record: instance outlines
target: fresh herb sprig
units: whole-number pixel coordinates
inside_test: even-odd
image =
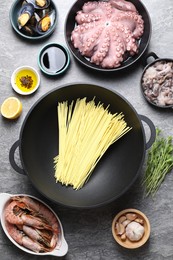
[[[142,183],[145,187],[146,195],[147,196],[151,195],[154,196],[158,190],[161,184],[164,180],[166,176],[166,174],[170,172],[173,168],[173,147],[172,138],[173,137],[169,136],[165,138],[162,134],[161,136],[162,132],[160,129],[156,128],[156,137],[155,141],[150,149],[148,153],[146,168],[143,179]]]

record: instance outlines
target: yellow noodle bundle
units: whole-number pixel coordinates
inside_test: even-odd
[[[110,114],[108,107],[105,109],[102,103],[96,105],[94,100],[87,102],[85,97],[82,99],[77,99],[75,103],[74,100],[69,106],[67,101],[58,104],[57,110],[58,114],[59,140],[59,155],[54,158],[55,168],[55,177],[56,181],[66,185],[71,185],[75,190],[82,188],[83,186],[89,178],[93,170],[98,162],[111,144],[112,144],[129,131],[130,129],[124,119],[123,113]]]

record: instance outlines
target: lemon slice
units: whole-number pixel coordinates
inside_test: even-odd
[[[1,106],[1,112],[2,116],[4,116],[6,118],[10,119],[14,119],[18,118],[21,115],[22,111],[22,104],[20,100],[18,98],[14,97],[10,97],[6,99],[5,99]]]

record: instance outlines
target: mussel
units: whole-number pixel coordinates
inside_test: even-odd
[[[41,0],[24,0],[19,11],[17,19],[19,29],[26,35],[34,37],[35,36],[43,35],[48,32],[50,28],[54,25],[56,18],[56,9],[53,9],[51,5],[47,6],[50,4],[50,0],[42,0],[47,2],[45,6],[44,4],[44,8],[36,8],[35,5],[36,3],[42,5],[46,2],[41,3]]]
[[[40,20],[37,24],[36,26],[36,30],[38,34],[43,34],[49,30],[53,25],[55,21],[56,17],[56,15],[55,10],[53,10],[48,13],[42,18]]]
[[[28,25],[26,25],[22,27],[22,30],[26,35],[33,36],[35,35],[35,31],[32,26]]]
[[[47,8],[50,4],[50,0],[26,0],[27,2],[33,4],[33,5],[35,8],[36,9],[43,9]]]
[[[19,29],[20,29],[27,24],[27,23],[33,15],[34,13],[34,6],[32,4],[28,3],[23,5],[22,5],[21,9],[19,11],[18,18],[17,22],[18,22]]]
[[[37,20],[35,16],[35,12],[34,14],[30,19],[27,24],[22,27],[21,29],[23,33],[29,36],[33,36],[37,35],[36,29],[34,28],[36,28]]]

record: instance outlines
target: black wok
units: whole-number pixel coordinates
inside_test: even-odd
[[[26,173],[39,192],[51,200],[62,205],[80,208],[89,208],[104,205],[116,199],[127,191],[134,182],[140,172],[144,159],[147,148],[151,146],[155,138],[155,128],[151,121],[146,117],[137,114],[135,110],[128,101],[118,94],[103,87],[82,83],[70,84],[54,90],[46,94],[35,103],[28,113],[21,128],[19,140],[13,145],[10,151],[10,163],[15,170],[20,173]],[[67,187],[55,182],[53,158],[58,154],[58,135],[57,112],[57,102],[67,100],[72,101],[86,96],[89,101],[95,96],[96,102],[100,101],[106,105],[110,104],[110,109],[112,113],[117,112],[123,112],[125,116],[126,121],[133,129],[123,137],[111,146],[99,162],[88,182],[82,189],[76,191],[71,187]],[[149,126],[151,130],[151,136],[147,145],[143,126],[141,120],[144,120]],[[14,154],[17,147],[19,147],[19,153],[23,169],[18,167],[14,159]]]
[[[125,69],[132,65],[140,59],[147,49],[148,46],[150,41],[152,28],[151,23],[150,17],[148,12],[142,1],[136,0],[130,0],[135,6],[139,13],[142,17],[144,21],[144,32],[141,38],[138,43],[139,45],[138,54],[135,55],[127,58],[119,67],[112,69],[106,69],[102,68],[99,66],[92,63],[87,59],[83,56],[80,53],[74,46],[71,40],[71,34],[76,25],[75,18],[77,12],[82,9],[82,7],[85,3],[89,1],[89,0],[77,0],[72,6],[69,11],[66,18],[65,25],[65,36],[68,47],[73,55],[76,59],[78,61],[83,65],[88,68],[104,72],[112,72],[119,71],[123,69]]]

